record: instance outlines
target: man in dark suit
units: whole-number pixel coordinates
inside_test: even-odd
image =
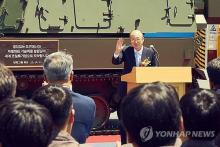
[[[96,106],[94,100],[91,98],[72,91],[73,69],[73,61],[72,56],[63,52],[56,52],[47,56],[44,61],[43,66],[45,77],[46,83],[53,84],[59,84],[68,89],[73,102],[73,106],[75,110],[75,114],[74,125],[71,133],[74,138],[75,139],[80,143],[85,143],[86,139],[89,135],[92,128],[93,123],[95,120]]]
[[[143,46],[144,40],[143,34],[138,30],[133,30],[130,34],[130,41],[131,45],[129,46],[124,46],[124,39],[120,38],[118,40],[116,44],[116,48],[114,54],[112,58],[112,63],[116,65],[120,64],[124,62],[124,66],[123,73],[121,74],[126,74],[131,72],[133,67],[138,66],[157,66],[159,65],[157,52],[153,47],[149,48]],[[110,103],[110,107],[114,110],[117,109],[118,116],[120,119],[120,104],[123,97],[126,96],[127,92],[127,83],[125,82],[121,82],[118,87],[118,91],[117,93],[118,95],[113,98]],[[122,144],[126,143],[125,134],[125,133],[122,129],[121,132],[121,136],[122,136],[121,140]]]
[[[159,65],[158,58],[158,54],[156,50],[152,47],[148,48],[143,46],[144,40],[143,34],[139,30],[135,30],[130,33],[130,39],[131,45],[129,46],[124,46],[124,39],[120,38],[117,40],[116,47],[114,54],[112,58],[112,63],[116,65],[120,64],[124,62],[124,68],[122,74],[126,74],[131,72],[132,68],[136,66],[157,66]],[[111,100],[110,106],[114,109],[118,109],[121,99],[126,95],[127,91],[127,84],[126,82],[122,82],[119,84],[118,91],[118,96]]]
[[[130,33],[130,39],[131,45],[129,46],[124,46],[124,41],[122,38],[118,39],[117,43],[116,44],[116,48],[114,54],[112,58],[112,63],[116,65],[120,64],[124,62],[124,67],[123,74],[126,74],[130,72],[134,66],[158,66],[159,64],[158,60],[157,53],[154,49],[155,48],[148,48],[143,46],[144,40],[143,34],[138,30],[135,30]]]

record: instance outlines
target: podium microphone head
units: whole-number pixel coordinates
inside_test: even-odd
[[[150,48],[152,48],[153,51],[157,54],[158,54],[158,51],[155,49],[154,44],[153,46],[151,43]]]
[[[154,48],[154,44],[153,46],[151,43],[150,48]]]

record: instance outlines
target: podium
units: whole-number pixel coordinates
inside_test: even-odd
[[[185,94],[185,87],[186,83],[190,83],[192,82],[192,78],[191,67],[134,67],[131,72],[121,77],[121,80],[127,82],[127,90],[128,92],[133,88],[141,84],[154,82],[159,81],[164,82],[173,86],[174,86],[178,93],[180,98]]]

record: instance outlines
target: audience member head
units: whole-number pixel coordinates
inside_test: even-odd
[[[47,82],[51,83],[62,82],[66,82],[71,81],[72,75],[73,65],[73,61],[72,56],[63,52],[54,52],[46,57],[44,61],[43,66],[44,72],[46,76]]]
[[[33,100],[44,106],[49,109],[50,112],[52,116],[54,123],[58,130],[71,129],[66,127],[72,127],[73,119],[73,113],[74,113],[72,109],[72,100],[68,90],[65,88],[64,88],[61,86],[53,84],[49,84],[49,85],[44,86],[35,91],[32,97]]]
[[[15,77],[11,70],[6,67],[6,66],[1,63],[0,64],[0,101],[6,98],[15,97],[16,92],[17,82]]]
[[[208,63],[207,70],[208,75],[210,80],[211,86],[212,88],[216,89],[220,89],[220,58],[219,57],[212,60]]]
[[[135,144],[140,147],[147,146],[155,147],[160,146],[171,145],[175,143],[177,135],[170,136],[166,137],[161,137],[155,135],[157,131],[173,131],[177,132],[180,128],[181,116],[181,112],[178,100],[178,96],[174,88],[163,83],[159,82],[152,83],[139,86],[131,90],[128,94],[123,100],[121,106],[121,112],[122,122],[125,128],[128,135],[129,142],[133,142]]]
[[[219,132],[220,128],[219,123],[220,125],[220,101],[218,97],[214,91],[208,90],[198,89],[194,89],[187,93],[181,98],[180,102],[180,106],[181,106],[184,125],[185,131],[188,131],[188,137],[192,139],[202,140],[206,140],[213,139]],[[212,133],[209,135],[205,134],[203,135],[196,135],[196,133],[198,134],[201,130],[204,133]]]
[[[134,49],[138,51],[141,50],[142,46],[143,48],[144,38],[142,32],[138,30],[133,30],[130,34],[130,38],[131,46],[135,48]]]
[[[20,98],[15,98],[11,99],[7,99],[3,100],[0,104],[0,142],[2,143],[2,147],[47,147],[47,145],[51,142],[52,138],[53,124],[50,112],[43,106],[36,103],[31,100],[24,99]]]

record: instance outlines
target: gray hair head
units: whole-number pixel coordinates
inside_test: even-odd
[[[49,81],[53,81],[68,80],[68,77],[71,73],[73,69],[73,60],[71,55],[63,52],[55,52],[53,53],[48,55],[45,59],[43,65],[44,72],[46,76]]]

